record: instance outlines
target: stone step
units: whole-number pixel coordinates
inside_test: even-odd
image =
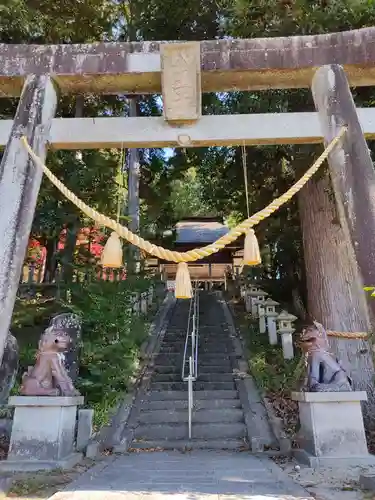
[[[204,409],[193,411],[192,416],[192,421],[195,423],[230,423],[243,422],[244,418],[242,409],[229,409],[217,408],[215,409]],[[188,420],[188,414],[187,410],[151,410],[149,411],[141,411],[139,422],[143,424],[180,423],[185,424]]]
[[[220,354],[218,353],[214,354],[198,353],[198,360],[199,366],[208,366],[213,365],[217,367],[218,363],[225,365],[229,365],[232,359],[234,359],[234,355],[230,356],[226,354]],[[155,364],[160,365],[167,365],[182,366],[183,356],[183,352],[178,353],[162,353],[158,354],[155,358]]]
[[[217,365],[219,360],[220,361],[225,360],[229,360],[234,357],[234,353],[209,353],[200,351],[198,354],[199,359],[203,362],[211,362],[215,361]]]
[[[238,422],[232,423],[192,423],[192,435],[197,439],[236,439],[245,438],[246,434],[246,428],[245,424]],[[136,439],[147,440],[161,439],[168,440],[188,439],[188,423],[178,424],[165,423],[163,424],[141,424],[134,430],[134,436]]]
[[[227,332],[215,332],[211,333],[205,332],[207,333],[199,333],[198,340],[201,341],[207,341],[212,342],[216,341],[221,342],[226,342],[231,341],[231,338]],[[163,338],[175,342],[186,341],[186,332],[183,334],[178,334],[170,333],[168,330]]]
[[[198,351],[200,356],[207,354],[231,354],[234,350],[229,348],[215,345],[210,346],[199,346]],[[167,353],[179,353],[184,352],[184,345],[169,345],[163,344],[160,349],[159,354]]]
[[[220,368],[220,370],[213,365],[207,364],[202,364],[198,361],[198,371],[199,375],[203,374],[212,373],[212,374],[217,373],[225,373],[229,374],[233,372],[232,366],[229,362],[224,364]],[[171,359],[169,364],[163,371],[163,369],[152,372],[158,374],[162,374],[181,375],[182,371],[182,367],[183,359],[181,359],[180,362],[172,363]],[[189,366],[189,361],[187,358],[185,361],[186,368],[185,366],[185,373]],[[212,365],[214,367],[212,370]]]
[[[206,339],[211,340],[228,340],[232,338],[230,332],[218,329],[214,330],[209,330],[198,330],[198,338],[204,340]],[[173,340],[179,340],[186,339],[187,331],[186,329],[182,332],[176,332],[169,330],[166,331],[164,338],[169,338]]]
[[[183,352],[179,353],[168,353],[170,354],[162,353],[158,353],[155,357],[155,364],[162,365],[174,365],[174,366],[179,362],[183,363],[182,362],[183,358]]]
[[[198,345],[199,349],[220,348],[224,350],[233,350],[233,346],[231,341],[224,341],[209,340],[205,341],[198,341]],[[166,339],[164,339],[161,347],[166,347],[182,349],[185,347],[185,341],[177,341]],[[188,346],[191,346],[191,342],[189,340]]]
[[[185,398],[182,400],[178,400],[144,401],[141,405],[141,410],[151,411],[154,410],[188,410],[188,401],[185,392]],[[198,410],[207,409],[213,409],[242,408],[241,403],[239,399],[205,399],[197,400],[195,397],[194,402],[194,409]]]
[[[198,371],[199,375],[207,374],[224,373],[231,374],[233,370],[232,369],[232,365],[228,363],[224,365],[215,371],[215,366],[213,370],[211,365],[203,365],[198,362]],[[180,375],[181,377],[182,371],[182,359],[181,362],[174,365],[168,365],[165,370],[160,370],[152,372],[156,374]],[[185,374],[189,366],[188,359],[186,359],[185,364]]]
[[[198,354],[210,353],[214,353],[221,352],[230,354],[234,351],[232,346],[227,344],[217,344],[214,343],[210,344],[198,344]],[[171,352],[184,352],[185,344],[175,344],[165,343],[160,346],[160,352],[166,351]],[[189,351],[193,348],[190,342],[187,347]]]
[[[231,390],[235,390],[235,385],[234,381],[228,382],[205,382],[195,381],[193,387],[196,392],[202,391]],[[152,382],[150,387],[152,391],[182,391],[187,390],[187,382],[179,381],[181,382]]]
[[[238,399],[238,394],[236,390],[208,390],[204,391],[195,391],[194,396],[194,401],[205,400]],[[144,401],[172,401],[187,400],[187,383],[186,386],[186,390],[180,391],[153,391],[146,395]]]
[[[190,440],[150,440],[146,441],[134,440],[131,445],[129,451],[136,450],[154,450],[159,449],[164,450],[192,450],[196,449],[219,450],[241,450],[248,449],[248,445],[245,439],[226,439],[208,440],[192,439]]]
[[[231,373],[232,371],[230,363],[226,363],[222,365],[202,365],[198,362],[198,371],[200,374],[207,373]],[[171,374],[175,373],[181,375],[182,369],[180,365],[154,365],[154,373],[161,374]]]
[[[200,374],[198,370],[198,382],[233,382],[233,373],[201,373]],[[177,382],[181,381],[181,372],[176,372],[174,373],[166,374],[162,374],[154,373],[152,377],[152,382]]]

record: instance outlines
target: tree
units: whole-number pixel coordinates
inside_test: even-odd
[[[362,288],[362,280],[351,248],[346,237],[345,228],[339,225],[329,177],[325,174],[312,179],[298,196],[299,210],[293,218],[294,244],[303,249],[296,226],[300,218],[303,237],[304,259],[306,267],[306,278],[308,291],[307,306],[310,315],[322,322],[328,329],[349,331],[368,330],[368,309]],[[292,2],[253,0],[237,0],[232,6],[228,24],[232,34],[240,37],[267,36],[284,36],[339,31],[373,25],[375,18],[375,2],[321,1],[296,0]],[[353,378],[357,387],[366,388],[373,400],[372,378],[373,374],[372,352],[368,345],[358,341],[349,342],[341,340],[333,343],[338,355],[351,366]],[[270,111],[305,111],[313,109],[311,95],[305,91],[294,90],[289,92],[277,91],[249,94],[240,96],[245,102],[252,98],[253,105],[249,109],[259,111],[266,103]],[[281,153],[292,170],[294,177],[299,177],[317,154],[317,146],[296,146],[292,148],[274,148],[274,155]],[[373,91],[358,89],[355,94],[358,103],[368,99],[373,100]],[[278,250],[284,254],[287,250],[284,240]],[[275,173],[274,168],[277,163],[270,160],[269,165]],[[271,227],[275,227],[273,221],[268,221]],[[302,252],[298,257],[302,263]],[[288,234],[293,228],[287,227]]]
[[[110,39],[117,11],[116,3],[105,0],[85,0],[81,2],[70,0],[52,3],[44,0],[40,1],[8,0],[5,5],[0,6],[0,41],[7,43],[79,43]],[[118,160],[117,151],[92,151],[84,152],[80,155],[65,151],[50,151],[47,160],[53,171],[67,186],[94,206],[110,214],[115,213],[116,194],[114,175]],[[86,222],[78,210],[65,200],[49,182],[44,180],[41,188],[32,230],[33,234],[47,249],[47,260],[46,273],[51,280],[56,265],[57,243],[62,230],[67,229],[67,241],[61,256],[64,264],[64,275],[69,278],[79,228]],[[90,114],[113,113],[117,114],[123,103],[115,97],[99,98],[93,96],[65,97],[60,98],[57,116],[82,116],[85,111]],[[17,100],[2,99],[0,106],[1,117],[13,117]]]
[[[195,167],[191,167],[183,174],[183,178],[172,181],[171,190],[171,204],[174,218],[177,221],[184,217],[193,216],[207,216],[212,214],[203,197],[203,193],[202,186],[197,177],[197,170]]]

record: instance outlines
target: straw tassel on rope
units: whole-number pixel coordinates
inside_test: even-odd
[[[261,257],[259,248],[259,244],[257,238],[253,229],[249,229],[246,234],[244,246],[244,251],[243,264],[249,266],[255,266],[261,264]]]
[[[122,267],[123,263],[123,253],[121,241],[118,234],[116,232],[112,232],[105,245],[102,252],[101,257],[101,264],[103,267],[114,268],[118,268]]]
[[[180,262],[177,266],[176,278],[175,287],[175,297],[178,299],[190,299],[192,296],[192,286],[188,266],[188,264],[184,262]]]

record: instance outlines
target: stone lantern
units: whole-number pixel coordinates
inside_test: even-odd
[[[284,359],[293,359],[294,355],[293,340],[292,335],[295,330],[293,327],[293,322],[298,318],[291,314],[286,311],[282,311],[277,317],[277,332],[281,335],[282,341],[282,346]]]
[[[276,307],[280,304],[270,298],[269,298],[264,302],[265,309],[265,313],[267,326],[269,341],[271,345],[276,345],[278,341],[277,335],[276,320],[278,316],[278,312],[276,311]]]
[[[245,294],[244,301],[245,299],[245,304],[246,312],[250,312],[254,315],[253,308],[253,304],[257,296],[259,289],[256,285],[251,285],[249,289],[246,289]]]
[[[255,318],[256,317],[258,313],[258,305],[259,303],[264,304],[265,300],[268,295],[268,293],[259,289],[251,296],[255,299],[253,300],[252,301],[252,314]]]

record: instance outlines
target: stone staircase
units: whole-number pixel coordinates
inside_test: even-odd
[[[157,448],[170,449],[196,448],[217,449],[240,449],[247,445],[247,430],[244,420],[244,415],[232,371],[235,359],[232,342],[222,307],[215,294],[200,291],[200,316],[198,370],[198,379],[194,384],[194,408],[192,422],[192,439],[188,440],[188,385],[181,377],[184,348],[189,309],[189,301],[177,301],[155,361],[148,388],[138,405],[137,417],[134,427],[134,437],[130,449],[153,449]]]

